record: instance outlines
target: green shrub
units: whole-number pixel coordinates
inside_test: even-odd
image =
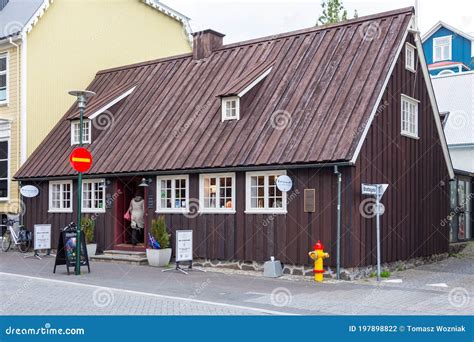
[[[95,220],[89,217],[86,216],[81,218],[81,225],[85,238],[87,244],[93,243],[95,239],[94,237],[95,225]]]
[[[159,244],[162,249],[167,248],[169,247],[170,243],[170,234],[168,233],[164,216],[161,216],[156,219],[151,221],[153,222],[152,223],[150,231],[153,236]]]
[[[390,277],[391,273],[388,271],[382,271],[380,275],[382,278],[386,278]]]

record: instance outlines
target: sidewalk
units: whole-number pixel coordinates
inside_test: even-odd
[[[91,274],[85,268],[81,276],[67,275],[65,266],[58,266],[57,273],[53,274],[54,257],[41,260],[31,258],[25,259],[22,254],[16,252],[0,253],[0,269],[1,275],[0,290],[2,294],[1,314],[136,314],[183,315],[205,314],[212,315],[298,314],[311,315],[346,314],[459,315],[474,315],[474,253],[448,259],[436,264],[426,265],[407,271],[395,272],[387,282],[378,283],[372,279],[354,282],[330,281],[320,284],[310,281],[264,278],[260,275],[240,274],[226,270],[205,269],[208,272],[193,272],[187,275],[176,272],[163,272],[158,268],[97,262],[91,262]]]

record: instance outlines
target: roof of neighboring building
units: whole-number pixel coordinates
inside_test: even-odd
[[[464,37],[469,40],[474,41],[474,37],[442,21],[438,21],[435,25],[428,30],[422,37],[422,42],[425,42],[430,36],[436,32],[439,28],[444,27],[457,34]]]
[[[461,62],[449,61],[444,61],[442,62],[438,62],[430,64],[427,66],[431,69],[432,68],[451,67],[450,66],[462,65],[464,68],[469,69],[471,69],[470,68]]]
[[[458,73],[450,75],[437,76],[432,78],[432,82],[435,92],[438,105],[440,111],[449,111],[449,115],[444,128],[445,133],[448,145],[474,144],[474,70],[468,72]]]
[[[24,28],[28,25],[45,3],[44,0],[30,0],[26,1],[18,0],[10,0],[0,12],[0,39],[3,39],[20,34]],[[45,1],[47,2],[49,5],[49,1]]]
[[[113,122],[107,129],[92,137],[93,143],[89,146],[95,161],[89,173],[98,174],[272,165],[303,164],[348,161],[355,155],[359,141],[382,92],[391,67],[398,55],[414,11],[411,7],[326,26],[317,27],[223,46],[204,59],[196,60],[189,54],[100,71],[88,88],[103,97],[121,85],[137,85],[135,90],[114,107]],[[57,125],[16,174],[19,179],[74,175],[67,158],[73,148],[70,143],[70,123],[67,119],[76,109],[74,104]],[[273,62],[271,71],[260,83],[244,96],[239,121],[221,121],[220,96],[227,86],[269,61]]]
[[[9,0],[4,8],[0,12],[0,40],[10,37],[18,35],[25,31],[29,32],[31,29],[48,8],[50,4],[53,4],[53,0]],[[177,21],[181,22],[188,36],[192,35],[189,23],[189,18],[168,6],[158,0],[136,0],[142,2]]]

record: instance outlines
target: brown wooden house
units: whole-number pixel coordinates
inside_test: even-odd
[[[375,264],[375,219],[365,209],[367,196],[361,195],[361,183],[388,183],[389,187],[382,200],[386,208],[382,220],[382,258],[386,262],[448,252],[448,226],[441,224],[449,212],[449,184],[453,172],[419,37],[413,23],[413,8],[406,8],[325,26],[312,28],[223,46],[223,35],[211,30],[195,33],[193,53],[100,71],[87,89],[97,93],[86,109],[85,138],[95,160],[83,186],[83,209],[96,220],[96,239],[100,249],[145,249],[145,245],[131,246],[124,214],[134,193],[141,192],[146,204],[146,232],[153,218],[164,214],[171,231],[191,228],[194,232],[194,253],[197,258],[264,261],[273,256],[288,264],[309,264],[308,252],[319,238],[331,255],[329,265],[336,265],[338,197],[341,201],[341,260],[343,268]],[[25,199],[24,224],[51,223],[57,240],[59,229],[75,219],[77,184],[68,156],[77,143],[78,113],[74,104],[15,176],[22,184],[37,185],[40,196]],[[291,191],[281,192],[275,184],[276,179],[285,173],[294,182]],[[338,193],[338,172],[342,191]],[[144,180],[148,187],[137,186]]]

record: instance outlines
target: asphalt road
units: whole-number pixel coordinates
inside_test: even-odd
[[[388,282],[377,283],[372,279],[354,282],[330,281],[320,284],[305,280],[270,279],[257,275],[246,275],[212,271],[202,272],[193,272],[188,275],[172,272],[162,272],[158,268],[96,262],[91,263],[92,272],[78,276],[66,274],[65,266],[58,267],[57,274],[52,274],[54,258],[39,260],[27,258],[17,252],[0,253],[0,315],[22,314],[49,315],[73,314],[102,315],[266,315],[292,314],[317,315],[339,314],[370,315],[376,314],[403,315],[474,315],[474,255],[470,254],[410,270],[394,273]]]

